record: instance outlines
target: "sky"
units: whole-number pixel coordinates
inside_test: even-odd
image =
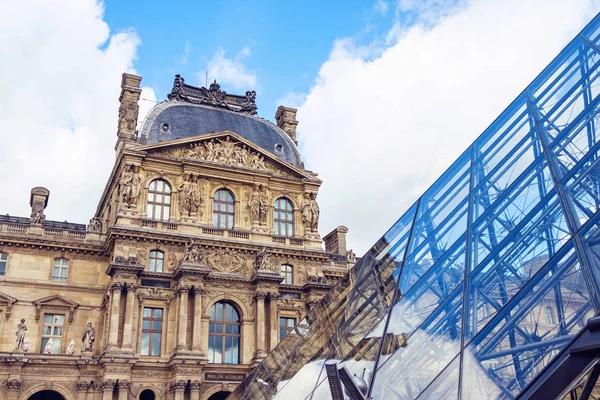
[[[0,0],[6,16],[0,28],[0,123],[2,127],[0,213],[28,216],[30,188],[42,185],[51,191],[47,219],[85,223],[92,217],[114,163],[120,75],[126,71],[143,76],[140,112],[142,116],[158,101],[164,100],[177,73],[196,86],[215,79],[232,94],[256,89],[259,116],[273,120],[278,105],[298,107],[298,143],[308,169],[318,172],[323,182],[318,199],[321,210],[320,232],[322,236],[341,224],[349,227],[348,243],[360,256],[373,244],[555,56],[600,10],[600,0],[402,0],[277,2],[273,1],[94,1]]]

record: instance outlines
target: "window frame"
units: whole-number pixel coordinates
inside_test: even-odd
[[[280,267],[280,275],[283,279],[282,284],[284,284],[293,285],[294,279],[294,269],[292,265],[290,264],[281,264]]]
[[[287,197],[279,197],[274,204],[273,223],[274,235],[282,237],[294,237],[294,205]],[[285,205],[284,208],[281,207],[282,203]]]
[[[51,280],[55,282],[61,282],[63,283],[68,281],[69,275],[70,260],[64,257],[54,257],[50,277]],[[58,275],[55,275],[55,269],[58,268]],[[63,269],[65,272],[63,277],[62,275]],[[59,262],[59,264],[56,263]]]
[[[149,251],[148,266],[148,272],[156,272],[160,273],[164,272],[164,268],[165,254],[163,251],[156,249]],[[160,270],[157,269],[157,265],[161,265],[160,266]],[[160,255],[160,257],[157,256]],[[159,263],[160,260],[160,264]]]
[[[216,302],[211,306],[209,322],[208,345],[208,363],[213,364],[224,364],[237,365],[241,364],[242,334],[241,314],[236,306],[232,303],[227,301],[222,300]],[[227,338],[231,338],[231,350],[229,355],[231,358],[231,362],[226,362],[227,358]],[[220,342],[220,361],[216,361],[217,338],[221,338]],[[222,305],[221,312],[221,320],[216,320],[217,305]],[[227,318],[227,307],[232,308],[232,319],[230,322]],[[234,351],[237,338],[237,355]],[[227,332],[227,327],[232,327],[231,332]],[[220,332],[217,332],[216,326],[220,326]],[[235,333],[236,329],[237,326],[237,333]]]
[[[158,178],[151,181],[148,186],[148,192],[146,204],[146,217],[152,220],[163,221],[169,221],[171,216],[171,211],[172,189],[170,184],[164,179]],[[158,188],[158,183],[162,183],[162,188],[159,192]],[[161,196],[161,201],[157,200],[158,196]]]
[[[40,349],[39,353],[44,354],[45,347],[47,343],[48,339],[53,338],[53,354],[60,354],[63,346],[63,340],[61,340],[65,337],[66,319],[66,314],[59,312],[53,311],[43,312],[42,318],[40,340]],[[55,324],[54,319],[58,316],[62,317],[62,324]],[[46,327],[51,327],[51,334],[45,334],[44,332]],[[61,327],[61,334],[56,336],[55,331],[57,327]],[[46,323],[47,316],[52,316],[52,323]],[[58,344],[58,346],[55,341],[58,337],[60,341]]]
[[[164,309],[160,307],[148,307],[144,306],[142,309],[142,321],[140,341],[140,356],[155,357],[160,357],[162,353],[163,325]],[[154,354],[153,349],[153,341],[155,336],[158,336],[158,354]],[[144,343],[143,338],[146,333],[148,336],[148,346],[146,350],[144,347]],[[160,328],[155,330],[154,326],[155,322],[160,322]],[[144,328],[144,322],[149,321],[149,328]],[[150,310],[150,316],[146,318],[146,310]],[[156,318],[155,313],[160,310],[160,316]]]
[[[216,228],[228,230],[233,230],[235,226],[235,197],[232,191],[226,188],[221,188],[214,192],[213,199],[212,215],[213,221],[213,226]],[[229,217],[231,217],[231,223],[229,223]],[[221,224],[222,220],[224,220],[224,224]],[[228,200],[230,196],[231,200]]]
[[[0,252],[0,277],[5,276],[8,265],[8,253],[2,252]]]
[[[284,316],[286,315],[282,316],[279,316],[279,341],[283,340],[286,337],[295,331],[295,327],[297,322],[297,318],[296,317]],[[282,338],[282,331],[285,331],[285,334]],[[282,320],[284,320],[286,324],[282,325],[282,324]],[[293,323],[290,327],[289,322],[293,321]]]

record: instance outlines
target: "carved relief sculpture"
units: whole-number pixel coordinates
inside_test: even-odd
[[[206,264],[212,269],[219,272],[230,273],[243,275],[247,275],[247,268],[245,260],[237,251],[227,248],[219,250],[216,250],[206,256]]]
[[[25,319],[21,319],[20,323],[18,324],[16,334],[15,332],[16,338],[16,344],[15,351],[24,351],[23,347],[25,338],[25,332],[27,331],[27,327],[25,323]]]
[[[318,204],[316,200],[316,193],[313,192],[311,195],[311,202],[312,220],[311,227],[313,231],[318,231],[318,223],[320,214],[320,210]]]
[[[251,217],[252,224],[260,222],[260,196],[259,185],[255,183],[254,189],[248,201],[248,207]]]
[[[259,251],[255,259],[255,267],[256,271],[262,271],[279,272],[277,266],[271,263],[271,255],[265,250],[267,249],[263,247],[261,251]]]
[[[179,209],[182,216],[185,215],[189,216],[194,215],[203,215],[203,211],[202,206],[204,202],[202,188],[198,182],[198,178],[190,174],[189,178],[184,178],[184,182],[179,186]]]
[[[95,340],[95,331],[93,327],[91,322],[88,322],[87,325],[82,334],[82,343],[81,352],[92,352],[93,350],[93,344]]]
[[[261,225],[266,225],[269,207],[269,195],[265,186],[261,185],[259,197],[260,205],[260,214],[259,216]]]
[[[174,253],[169,253],[167,257],[167,263],[168,271],[173,271],[177,266],[177,258]]]
[[[28,336],[25,336],[23,344],[23,350],[26,354],[27,353],[31,352],[31,347],[30,338],[29,340]]]
[[[351,249],[346,252],[346,258],[348,262],[356,262],[356,256],[353,250]]]
[[[97,233],[101,233],[102,228],[102,224],[100,219],[96,217],[92,218],[91,218],[89,223],[87,227],[87,231],[90,232]]]
[[[181,262],[194,263],[202,263],[202,255],[200,251],[199,245],[194,243],[193,239],[189,239],[189,240],[186,244],[183,258]]]
[[[136,100],[131,99],[126,99],[121,103],[119,111],[119,131],[123,133],[132,134],[135,132],[137,122],[139,107]]]
[[[318,204],[316,200],[316,193],[305,193],[304,198],[301,205],[302,211],[302,218],[306,233],[311,231],[318,232],[318,222],[320,214],[320,210]]]
[[[71,356],[74,355],[75,349],[75,341],[72,339],[69,343],[69,344],[66,350],[66,354]]]
[[[45,216],[43,212],[43,210],[36,210],[32,212],[30,218],[30,223],[33,224],[43,224],[43,223],[45,220]]]

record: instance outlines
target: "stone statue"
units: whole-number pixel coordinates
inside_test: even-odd
[[[35,224],[43,224],[43,223],[45,220],[45,216],[43,212],[43,210],[36,210],[36,211],[31,212],[30,223]]]
[[[182,216],[186,214],[189,216],[191,211],[191,183],[188,178],[184,178],[184,182],[179,186],[179,196],[178,194],[179,202],[179,210]]]
[[[198,245],[194,243],[193,239],[190,239],[186,245],[182,262],[195,263],[202,263],[202,256]]]
[[[167,257],[167,261],[168,271],[173,271],[177,266],[177,259],[174,253],[169,253]]]
[[[95,331],[93,327],[91,322],[88,322],[87,325],[82,334],[82,343],[81,352],[92,352],[93,350],[93,344],[95,340]]]
[[[356,262],[356,256],[353,250],[351,249],[346,252],[346,258],[348,262]]]
[[[311,196],[311,200],[310,202],[312,214],[312,218],[311,227],[313,231],[317,231],[318,229],[318,222],[320,214],[320,210],[318,205],[316,201],[316,193],[312,193]]]
[[[191,195],[190,202],[190,211],[193,213],[197,213],[201,216],[203,215],[203,211],[202,206],[204,202],[202,186],[198,182],[198,177],[196,176],[192,178],[190,194]]]
[[[138,172],[139,172],[132,164],[123,170],[121,177],[119,180],[119,192],[124,203],[128,206],[134,205],[137,199],[141,192],[141,179]]]
[[[265,271],[278,272],[276,267],[272,264],[270,259],[271,255],[265,250],[267,249],[263,247],[261,251],[258,252],[255,261],[255,269],[258,271]]]
[[[75,341],[72,339],[69,343],[69,344],[66,350],[66,354],[70,356],[74,355],[75,349]]]
[[[252,223],[260,221],[260,197],[259,184],[254,184],[254,190],[248,202],[248,206],[250,211]]]
[[[24,351],[24,347],[25,333],[27,331],[27,327],[25,323],[25,319],[21,319],[20,323],[18,324],[16,334],[15,332],[16,338],[16,346],[15,351]]]
[[[311,205],[310,194],[308,193],[304,193],[304,198],[301,204],[302,212],[302,220],[305,227],[306,231],[310,231],[312,228],[312,216],[313,214]]]
[[[92,218],[91,218],[89,223],[87,227],[87,231],[89,232],[100,233],[102,229],[102,224],[100,219],[96,217]]]
[[[53,354],[53,339],[51,338],[50,337],[44,349],[43,354]]]
[[[269,207],[269,196],[266,187],[261,185],[260,189],[259,198],[259,203],[260,201],[259,208],[260,206],[259,220],[261,225],[266,225]]]

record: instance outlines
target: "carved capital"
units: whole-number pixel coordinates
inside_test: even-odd
[[[114,290],[122,291],[125,286],[125,284],[121,282],[116,282],[112,283],[109,289],[111,291],[116,291]]]
[[[9,390],[21,390],[23,386],[23,382],[21,380],[15,379],[9,379],[6,383],[6,388]]]
[[[116,381],[114,380],[103,380],[99,385],[99,389],[102,391],[114,390],[116,383]]]
[[[203,381],[199,380],[195,380],[197,381],[191,381],[189,385],[190,390],[201,390],[203,385]]]
[[[174,382],[170,383],[169,387],[169,391],[174,392],[179,390],[184,391],[187,385],[187,382],[182,380],[181,380]]]
[[[126,286],[126,290],[129,292],[135,293],[139,286],[135,284],[127,284]]]
[[[188,294],[190,291],[190,287],[184,286],[179,286],[176,291],[177,295]]]
[[[131,382],[126,380],[119,380],[118,383],[118,389],[121,390],[129,390],[131,386]]]
[[[200,287],[194,287],[192,290],[195,295],[203,295],[207,292],[206,291],[204,288]]]
[[[268,295],[266,293],[258,292],[254,294],[253,298],[256,300],[262,300],[266,299]]]
[[[90,382],[82,381],[78,381],[76,384],[76,390],[79,392],[83,392],[87,391],[90,387]]]
[[[280,297],[278,293],[269,293],[268,295],[268,299],[273,300],[271,301],[275,301],[279,299]]]

